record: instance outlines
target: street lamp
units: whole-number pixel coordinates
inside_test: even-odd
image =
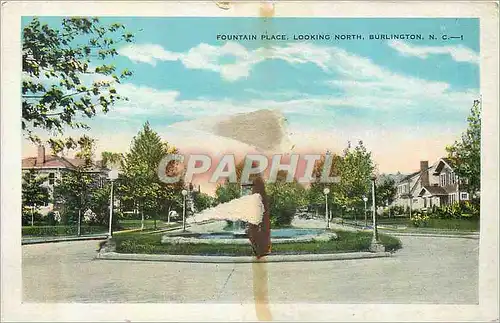
[[[364,197],[362,198],[364,202],[364,213],[365,223],[365,227],[367,227],[367,217],[366,206],[368,199],[366,196],[362,196]]]
[[[36,203],[34,203],[32,207],[31,218],[31,226],[34,226],[34,215],[36,208]]]
[[[113,192],[114,188],[114,182],[118,177],[118,171],[115,169],[113,169],[108,172],[108,179],[110,180],[111,184],[110,194],[109,219],[109,229],[108,236],[112,238],[112,220],[113,216],[114,200]]]
[[[330,227],[329,224],[330,221],[328,211],[328,195],[330,191],[329,188],[324,188],[323,192],[325,196],[325,210],[326,224],[326,228],[328,228]]]
[[[372,241],[370,246],[370,250],[373,252],[383,252],[385,251],[385,247],[379,242],[378,238],[377,219],[376,213],[375,194],[375,185],[376,177],[374,174],[371,178],[372,184],[372,204],[373,226],[373,234]]]
[[[181,192],[181,193],[183,196],[183,232],[185,232],[186,222],[186,202],[187,190],[183,189]]]

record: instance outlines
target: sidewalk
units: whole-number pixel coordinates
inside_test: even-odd
[[[22,237],[21,245],[26,245],[33,244],[50,243],[69,241],[73,241],[94,240],[103,240],[108,238],[108,233],[103,233],[101,234],[97,234],[77,236],[58,236],[36,237]]]
[[[464,232],[456,233],[452,233],[444,231],[432,232],[399,232],[392,230],[384,230],[379,228],[379,232],[387,234],[394,236],[408,236],[431,237],[439,237],[452,238],[475,239],[479,239],[480,235],[478,232],[462,233]]]

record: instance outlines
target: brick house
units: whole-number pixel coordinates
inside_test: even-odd
[[[37,156],[24,158],[22,160],[22,170],[23,174],[33,169],[38,176],[45,176],[47,179],[42,185],[48,188],[51,202],[46,205],[40,206],[40,212],[45,213],[54,209],[53,200],[54,186],[57,184],[58,180],[61,180],[64,173],[75,171],[79,166],[83,166],[85,162],[84,159],[63,157],[54,155],[46,155],[44,146],[39,146],[37,150]],[[86,171],[95,176],[96,181],[98,181],[99,185],[104,185],[109,171],[106,167],[103,167],[101,161],[96,161]]]
[[[397,183],[397,194],[393,205],[403,206],[412,210],[426,210],[435,206],[451,205],[455,202],[469,199],[468,193],[459,190],[459,178],[454,172],[447,158],[441,158],[430,167],[428,161],[420,161],[420,170],[410,174]]]

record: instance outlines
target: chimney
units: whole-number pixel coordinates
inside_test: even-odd
[[[45,147],[43,145],[39,145],[38,148],[37,152],[37,156],[36,165],[43,165],[45,161]]]
[[[428,161],[420,161],[421,182],[421,185],[424,186],[428,186],[430,185],[429,180],[429,173],[428,171],[429,165]]]

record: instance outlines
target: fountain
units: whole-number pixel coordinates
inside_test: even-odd
[[[324,229],[297,229],[291,228],[270,230],[269,216],[267,205],[267,197],[265,196],[263,179],[259,178],[255,179],[253,184],[242,186],[242,197],[203,211],[191,218],[192,223],[203,223],[219,221],[232,221],[231,230],[227,231],[217,230],[213,232],[203,231],[184,233],[167,233],[162,236],[162,243],[179,244],[205,244],[209,243],[224,244],[246,244],[251,245],[257,257],[261,257],[270,253],[271,242],[275,244],[283,243],[325,241],[338,238],[335,233]]]

